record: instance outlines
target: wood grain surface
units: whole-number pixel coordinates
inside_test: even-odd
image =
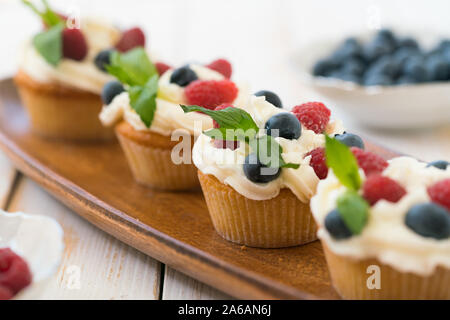
[[[186,193],[159,192],[140,186],[134,182],[118,144],[72,144],[40,139],[29,131],[28,120],[21,106],[11,80],[0,82],[0,97],[2,104],[0,111],[0,145],[16,166],[64,203],[93,224],[120,240],[182,272],[238,298],[295,298],[299,299],[316,298],[334,299],[339,297],[331,286],[328,272],[320,243],[316,242],[304,246],[282,249],[259,249],[243,247],[225,241],[216,234],[210,221],[202,195],[198,192]],[[392,157],[394,153],[369,144],[369,149],[375,149],[387,157]]]

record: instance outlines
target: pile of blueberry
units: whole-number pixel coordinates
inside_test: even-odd
[[[409,37],[404,38],[398,37],[390,30],[382,29],[376,33],[369,42],[363,43],[352,37],[347,39],[337,47],[335,51],[329,56],[316,62],[312,71],[315,76],[330,77],[352,82],[366,86],[383,85],[383,86],[409,84],[439,81],[450,81],[450,39],[441,40],[435,47],[428,51],[421,48],[417,41]]]

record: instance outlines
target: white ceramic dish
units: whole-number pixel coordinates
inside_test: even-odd
[[[55,275],[60,265],[64,250],[63,231],[61,227],[55,220],[48,217],[35,215],[30,215],[19,212],[15,213],[8,213],[0,210],[0,248],[8,247],[23,258],[27,262],[33,277],[32,284],[27,288],[20,292],[15,298],[26,299],[38,299],[40,294],[44,289],[49,280]]]
[[[329,55],[343,39],[329,41],[325,40],[312,43],[298,51],[294,57],[293,61],[296,69],[300,71],[301,79],[304,84],[323,97],[325,101],[331,102],[355,121],[365,126],[390,129],[408,129],[423,128],[441,125],[450,124],[450,81],[397,86],[378,86],[366,87],[350,82],[337,79],[313,76],[311,72],[313,66],[316,61]]]

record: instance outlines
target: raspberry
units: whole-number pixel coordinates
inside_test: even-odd
[[[168,70],[172,67],[162,62],[157,62],[156,61],[155,66],[159,75],[160,76],[166,72]]]
[[[357,160],[359,167],[364,170],[366,176],[373,174],[381,173],[388,165],[387,161],[378,155],[371,152],[365,151],[361,149],[356,147],[352,147],[351,150],[355,156]]]
[[[450,178],[448,178],[434,184],[427,189],[429,195],[432,201],[443,206],[444,207],[450,212]]]
[[[143,32],[140,28],[136,27],[123,32],[121,39],[119,41],[116,46],[116,49],[121,52],[126,52],[136,47],[145,47],[145,36]]]
[[[0,287],[0,300],[8,300],[12,298],[13,297],[13,293],[8,288],[1,286]]]
[[[86,56],[88,51],[87,44],[85,38],[80,29],[64,29],[62,34],[63,48],[63,55],[65,58],[72,59],[78,61],[83,60]]]
[[[293,107],[291,111],[296,116],[303,126],[304,126],[308,129],[313,131],[318,134],[323,133],[330,119],[330,111],[323,103],[317,102],[309,102]]]
[[[225,104],[222,104],[216,107],[214,110],[221,110],[225,109],[229,107],[233,108],[235,107],[231,104],[223,103]],[[218,123],[214,120],[213,121],[213,126],[214,128],[218,128],[220,127]]]
[[[382,199],[395,203],[399,201],[406,193],[406,190],[398,183],[394,180],[388,177],[378,174],[374,174],[368,177],[363,186],[363,197],[371,204],[369,205],[374,205],[378,201]]]
[[[234,101],[237,95],[238,91],[237,87],[232,81],[228,80],[197,80],[192,82],[186,87],[185,92],[188,104],[197,105],[210,109],[213,109],[217,106],[224,103],[230,103]]]
[[[240,145],[239,141],[228,141],[224,140],[214,139],[213,143],[215,148],[223,149],[227,148],[233,150],[237,149]]]
[[[311,151],[304,156],[304,157],[311,156],[310,164],[313,168],[315,172],[319,179],[324,179],[327,177],[328,173],[328,168],[326,164],[325,151],[325,150],[322,146]]]
[[[231,78],[232,72],[232,67],[230,63],[227,60],[223,59],[218,59],[205,66],[208,68],[216,71],[220,73],[225,77],[229,79]]]
[[[32,277],[29,269],[27,263],[23,259],[8,248],[0,249],[0,287],[5,287],[9,289],[14,295],[24,288],[28,286],[31,282]]]

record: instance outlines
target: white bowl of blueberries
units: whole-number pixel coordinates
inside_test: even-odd
[[[350,37],[341,42],[325,41],[315,43],[301,50],[295,59],[295,65],[301,69],[304,82],[329,101],[360,123],[367,126],[390,129],[408,129],[450,124],[450,39],[432,39],[428,36],[423,37],[421,43],[429,42],[426,50],[415,38],[398,36],[388,29],[382,29],[374,34],[358,37]]]

